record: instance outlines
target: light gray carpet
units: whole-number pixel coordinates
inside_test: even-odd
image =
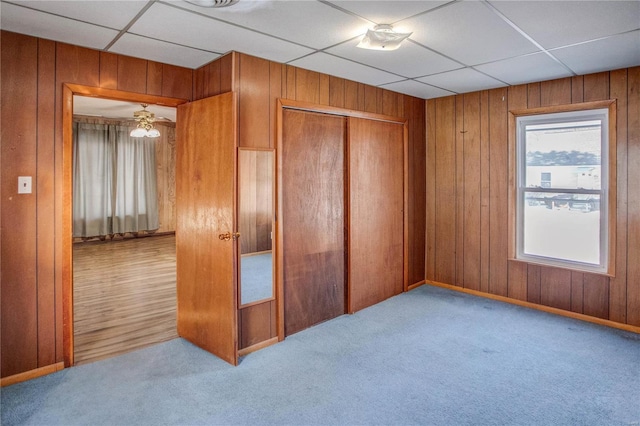
[[[35,424],[94,425],[227,424],[470,425],[638,425],[640,421],[640,335],[633,334],[434,287],[423,286],[355,314],[342,316],[294,335],[283,342],[244,357],[236,368],[179,339],[104,361],[64,370],[55,374],[1,389],[2,425]]]

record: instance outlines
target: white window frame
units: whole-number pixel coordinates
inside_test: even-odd
[[[511,145],[512,157],[510,171],[512,186],[510,207],[512,222],[512,248],[510,257],[515,260],[530,263],[614,276],[615,239],[616,168],[615,163],[616,148],[615,139],[616,117],[615,101],[606,101],[581,104],[516,111],[510,111],[510,124],[513,141]],[[524,214],[525,192],[592,194],[600,196],[600,260],[599,265],[524,253]],[[588,121],[601,119],[601,186],[599,190],[587,189],[526,187],[526,162],[525,137],[526,125],[553,123]]]

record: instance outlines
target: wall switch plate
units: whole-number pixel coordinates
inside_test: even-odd
[[[32,193],[32,177],[30,176],[19,176],[18,179],[18,194],[28,194]]]

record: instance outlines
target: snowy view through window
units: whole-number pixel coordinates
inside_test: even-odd
[[[601,264],[600,239],[601,207],[600,203],[602,150],[600,120],[551,124],[526,124],[525,165],[524,181],[524,205],[522,210],[523,254],[596,265]]]

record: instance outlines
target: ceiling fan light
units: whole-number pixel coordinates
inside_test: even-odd
[[[137,127],[137,128],[131,131],[130,133],[130,137],[143,137],[147,135],[147,130],[141,127]]]
[[[156,138],[160,136],[160,132],[156,129],[154,128],[152,128],[148,130],[146,136],[150,138]]]
[[[394,50],[398,48],[402,42],[412,34],[412,32],[408,33],[400,33],[393,31],[392,25],[383,24],[375,26],[374,29],[369,29],[363,38],[356,47],[374,50]]]

